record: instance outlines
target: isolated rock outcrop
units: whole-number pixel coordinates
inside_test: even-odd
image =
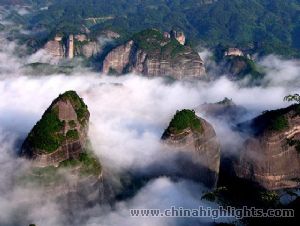
[[[300,105],[291,105],[290,107],[266,112],[248,123],[240,126],[251,130],[251,137],[246,140],[238,162],[235,167],[237,175],[242,178],[248,179],[258,183],[265,188],[272,190],[286,188],[290,188],[299,186],[300,172]]]
[[[171,121],[168,127],[164,132],[162,136],[163,142],[180,153],[179,165],[181,165],[182,176],[205,183],[208,187],[213,187],[216,185],[218,177],[220,162],[220,145],[213,127],[205,120],[195,115],[195,111],[185,109],[177,112]]]
[[[207,116],[213,117],[230,123],[233,124],[238,123],[241,118],[241,116],[244,116],[247,112],[247,110],[241,106],[235,104],[232,99],[225,97],[223,100],[215,103],[205,103],[200,106],[196,109],[202,112]]]
[[[81,98],[77,94],[75,91],[67,91],[54,100],[50,106],[45,112],[40,120],[35,125],[22,145],[22,155],[34,160],[35,165],[43,167],[51,165],[56,165],[65,160],[72,158],[76,158],[83,152],[86,145],[88,137],[87,137],[89,122],[89,118],[90,114],[87,107]]]
[[[201,78],[205,77],[205,68],[202,60],[198,54],[189,46],[182,45],[174,38],[165,37],[162,33],[154,29],[149,29],[133,35],[133,38],[124,44],[117,47],[108,53],[103,62],[103,72],[107,74],[110,73],[121,74],[133,72],[150,76],[171,76],[178,79],[193,77]]]
[[[31,160],[32,165],[20,178],[19,183],[30,184],[34,184],[42,187],[47,194],[51,194],[53,198],[66,199],[66,204],[73,206],[109,201],[112,194],[111,188],[105,176],[101,165],[98,159],[94,154],[90,143],[88,139],[88,131],[90,114],[87,107],[82,98],[79,97],[75,91],[67,91],[56,98],[30,132],[23,144],[21,150],[21,156],[25,157]]]

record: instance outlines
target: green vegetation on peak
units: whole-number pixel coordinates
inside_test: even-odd
[[[161,47],[161,45],[163,42],[167,42],[169,40],[164,38],[162,33],[159,31],[155,29],[147,29],[133,35],[133,40],[137,45],[140,48],[146,51],[160,51]]]
[[[64,140],[64,136],[61,132],[64,127],[64,122],[60,121],[58,117],[58,112],[54,109],[48,108],[42,117],[40,121],[38,121],[29,134],[27,138],[27,141],[30,146],[46,152],[50,153],[54,151],[61,145]]]
[[[80,98],[76,92],[77,91],[70,90],[65,92],[64,93],[59,95],[55,100],[54,103],[58,102],[56,101],[65,100],[70,100],[73,106],[73,107],[77,107],[78,102],[81,106],[81,104],[85,105],[82,99],[83,98]],[[74,104],[76,105],[73,105]]]
[[[166,131],[166,132],[175,134],[179,134],[180,133],[184,130],[190,128],[192,131],[201,133],[203,129],[201,123],[200,119],[196,115],[194,110],[184,109],[180,111],[177,111],[173,118],[172,119]]]
[[[277,131],[279,132],[288,128],[288,121],[285,115],[286,112],[285,109],[279,109],[277,110],[265,111],[263,114],[254,119],[254,124],[256,128],[256,126],[262,131],[266,130],[264,129],[271,131]]]
[[[288,118],[290,113],[290,117],[300,116],[300,104],[294,104],[290,106],[285,108],[262,112],[264,113],[257,117],[252,121],[252,125],[251,127],[256,130],[258,134],[266,130],[279,132],[284,130],[288,128],[289,126]]]
[[[278,115],[274,116],[270,121],[269,129],[275,131],[281,131],[287,128],[288,128],[288,122],[287,118],[283,115]]]
[[[64,129],[66,125],[66,122],[59,119],[58,113],[58,107],[54,105],[59,101],[65,101],[69,100],[74,108],[75,112],[76,112],[78,121],[83,125],[87,122],[89,114],[88,108],[83,101],[83,99],[79,97],[75,91],[67,91],[54,100],[50,106],[43,115],[41,119],[38,121],[29,134],[26,141],[31,148],[35,148],[39,150],[44,153],[51,153],[61,146],[67,139],[73,140],[79,138],[79,134],[77,130],[72,128],[76,127],[76,122],[72,120],[68,122],[72,130],[67,131],[66,136],[64,133]]]
[[[289,95],[288,95],[284,97],[284,101],[293,102],[298,102],[296,103],[300,104],[300,95],[296,93],[297,94]]]
[[[187,48],[190,48],[187,46],[182,45],[174,38],[168,38],[164,37],[162,33],[159,30],[155,29],[147,29],[135,34],[132,38],[136,45],[140,48],[145,51],[149,54],[160,54],[164,57],[169,57],[173,58],[184,52]]]
[[[184,46],[179,43],[176,39],[171,39],[166,45],[161,48],[161,52],[163,55],[164,56],[171,56],[173,58],[179,55],[179,54],[184,52],[187,48],[187,46]]]

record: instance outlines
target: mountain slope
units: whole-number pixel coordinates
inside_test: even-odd
[[[103,72],[107,74],[110,73],[115,73],[119,74],[132,72],[149,76],[171,76],[176,79],[190,78],[193,77],[201,78],[205,77],[205,70],[203,62],[198,53],[189,46],[180,44],[175,38],[165,37],[160,31],[153,29],[148,29],[134,35],[132,39],[128,41],[124,44],[117,47],[108,53],[103,62]]]
[[[110,28],[120,32],[128,36],[134,33],[147,28],[154,27],[163,30],[169,30],[173,28],[179,28],[184,31],[192,42],[199,43],[212,47],[219,43],[224,45],[237,46],[248,48],[253,48],[257,51],[264,54],[271,53],[276,53],[291,56],[299,55],[300,42],[298,38],[300,31],[300,4],[299,0],[282,1],[283,0],[220,0],[216,1],[210,0],[188,0],[190,1],[176,0],[172,1],[164,0],[157,1],[153,0],[142,1],[136,0],[124,1],[126,0],[112,0],[109,5],[104,1],[100,1],[88,0],[84,1],[76,0],[52,0],[48,9],[34,13],[29,20],[31,29],[44,28],[51,32],[57,32],[62,31],[68,33],[75,33],[87,28],[95,33],[105,28]]]

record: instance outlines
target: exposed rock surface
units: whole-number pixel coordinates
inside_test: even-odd
[[[219,171],[220,159],[220,145],[213,127],[205,120],[195,115],[194,111],[188,110],[183,110],[177,112],[162,136],[162,141],[181,154],[182,158],[179,159],[179,164],[182,168],[182,176],[205,183],[208,187],[213,187],[216,185]]]
[[[56,165],[65,160],[78,157],[80,153],[83,153],[88,138],[87,135],[88,132],[89,114],[87,107],[81,98],[73,91],[67,91],[54,100],[50,106],[43,115],[40,121],[35,125],[22,145],[22,155],[34,159],[35,165],[43,167],[51,165]]]
[[[104,175],[102,167],[98,159],[93,153],[91,145],[88,141],[89,111],[82,98],[79,97],[75,91],[67,91],[55,99],[31,131],[22,146],[21,155],[31,160],[32,165],[22,176],[19,181],[21,183],[35,185],[42,187],[44,191],[54,199],[57,198],[66,200],[66,205],[68,209],[72,206],[71,211],[75,210],[80,206],[94,203],[110,201],[112,193],[110,185]]]
[[[75,35],[75,36],[71,34],[67,37],[63,38],[62,36],[55,36],[54,40],[49,40],[45,45],[43,49],[49,54],[54,57],[56,57],[59,59],[67,58],[70,59],[74,58],[74,56],[82,56],[88,58],[89,58],[96,55],[101,51],[101,47],[99,43],[96,41],[90,40],[86,35],[80,34]]]
[[[142,74],[149,76],[171,76],[177,79],[192,77],[196,77],[201,78],[205,76],[205,70],[203,62],[199,55],[191,47],[182,45],[174,38],[168,38],[158,31],[153,29],[149,29],[136,34],[132,39],[124,44],[117,47],[109,52],[105,58],[103,64],[103,73],[113,73],[122,74],[132,72]]]
[[[56,57],[60,59],[64,58],[66,53],[66,49],[62,42],[57,40],[49,40],[45,45],[43,49],[49,54],[54,57]]]
[[[267,112],[249,122],[249,127],[252,132],[252,136],[244,143],[244,149],[241,153],[239,161],[235,166],[237,175],[242,178],[248,179],[258,183],[265,188],[271,190],[295,187],[299,186],[300,170],[300,109],[299,105],[293,105],[287,108]]]
[[[82,45],[78,45],[77,43],[76,48],[75,55],[81,55],[87,58],[89,58],[98,54],[101,50],[101,46],[95,41],[84,41],[86,42],[82,42]]]

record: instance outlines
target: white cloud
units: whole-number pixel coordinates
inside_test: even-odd
[[[296,85],[299,80],[299,65],[293,61],[285,61],[273,57],[267,58],[262,63],[269,71],[263,87],[243,87],[223,77],[211,82],[179,82],[169,83],[161,78],[149,79],[145,77],[134,75],[129,75],[117,77],[105,76],[96,73],[85,71],[75,71],[72,76],[61,75],[45,76],[23,76],[22,65],[29,61],[15,56],[15,44],[4,40],[0,42],[0,164],[0,225],[22,225],[33,222],[39,225],[64,225],[67,221],[65,214],[60,208],[62,203],[56,202],[37,188],[31,190],[12,184],[12,178],[26,167],[26,162],[14,156],[23,139],[53,100],[61,93],[67,90],[75,90],[82,96],[89,107],[91,114],[90,137],[96,153],[101,160],[106,169],[117,173],[127,170],[138,169],[145,172],[153,170],[148,167],[153,163],[169,158],[160,142],[160,137],[176,110],[184,108],[195,108],[205,102],[216,102],[226,97],[233,98],[234,102],[243,106],[249,110],[251,117],[256,115],[264,110],[287,106],[282,100],[284,96],[290,93],[300,92],[300,88]],[[114,210],[106,206],[89,208],[79,211],[76,221],[78,225],[172,225],[176,224],[185,225],[183,221],[163,218],[151,219],[133,219],[129,217],[128,209],[141,207],[148,208],[166,208],[173,204],[189,207],[196,207],[200,205],[212,205],[201,201],[203,186],[187,181],[181,180],[175,182],[163,177],[151,181],[143,187],[129,200],[117,202]],[[240,137],[231,131],[230,127],[222,122],[212,119],[208,119],[216,128],[218,136],[229,140],[223,140],[223,145],[233,146],[240,142]],[[30,63],[40,58],[37,54],[29,58]]]

